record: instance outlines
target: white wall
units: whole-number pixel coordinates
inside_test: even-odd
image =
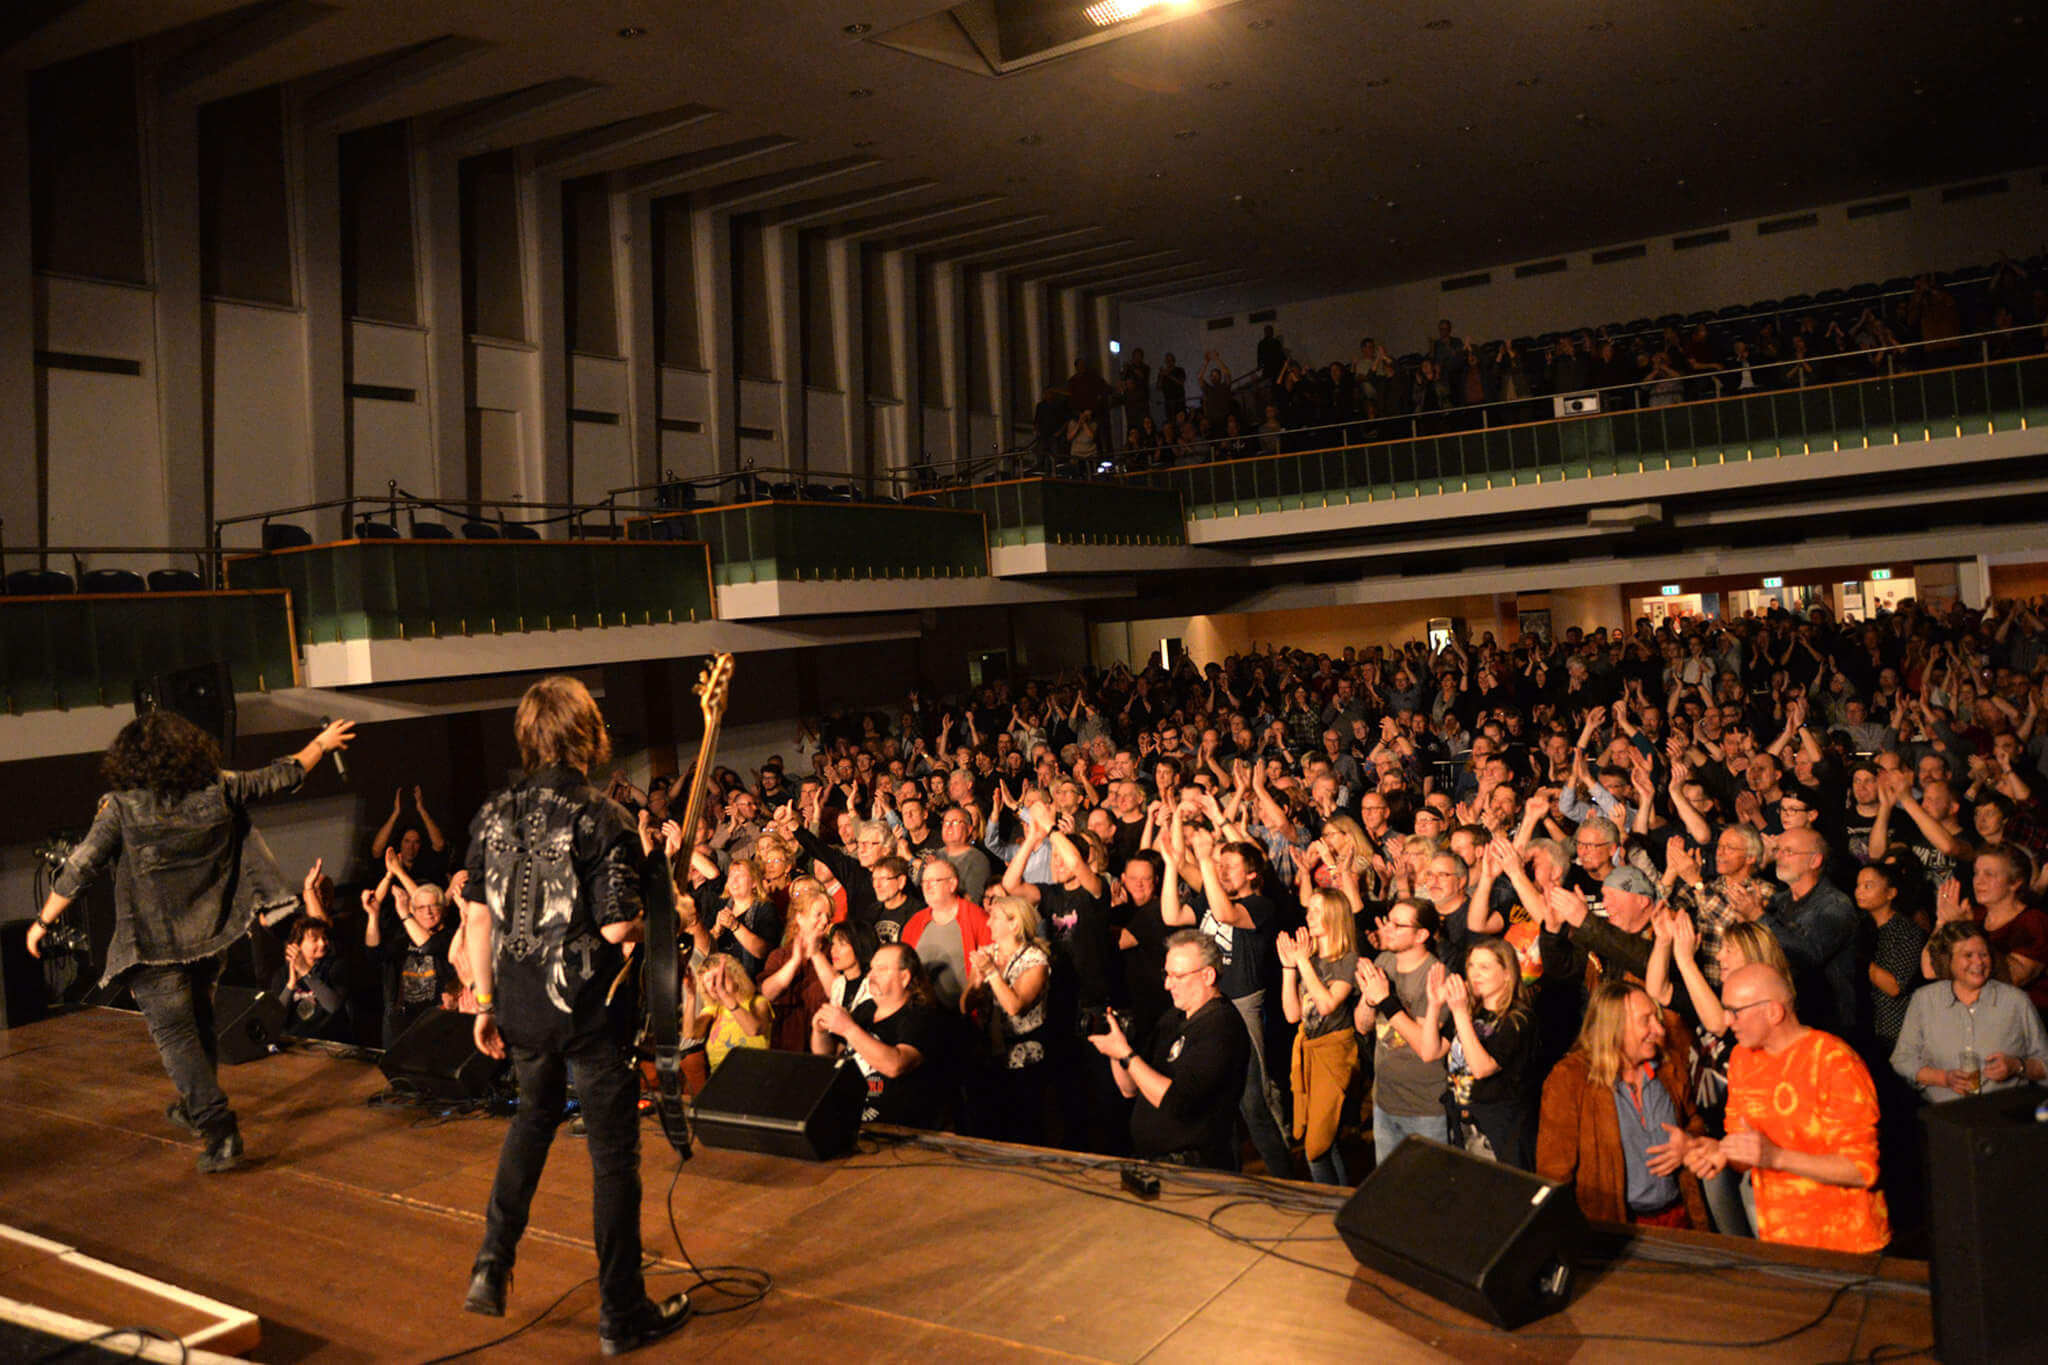
[[[2048,188],[2034,169],[2011,173],[2009,192],[1943,205],[1939,186],[1914,190],[1909,210],[1850,221],[1846,202],[1818,208],[1820,223],[1812,228],[1758,237],[1755,220],[1702,224],[1688,232],[1730,227],[1729,242],[1676,252],[1670,235],[1645,240],[1646,256],[1599,266],[1590,263],[1591,252],[1621,243],[1597,243],[1565,255],[1566,271],[1517,280],[1513,262],[1474,265],[1452,276],[1491,270],[1491,284],[1445,293],[1437,276],[1389,287],[1277,306],[1276,332],[1303,363],[1353,359],[1362,336],[1371,335],[1398,354],[1419,350],[1446,316],[1462,337],[1493,339],[1694,311],[1991,262],[2000,250],[2019,259],[2048,247]],[[1124,305],[1116,333],[1125,350],[1141,345],[1154,365],[1170,350],[1191,373],[1205,352],[1216,348],[1238,376],[1251,370],[1263,323],[1209,332],[1203,317],[1180,316],[1160,306]]]
[[[348,335],[352,381],[358,385],[407,389],[416,395],[412,402],[359,398],[350,399],[353,461],[352,491],[361,495],[384,496],[389,480],[419,494],[436,495],[439,489],[432,449],[428,395],[427,332],[420,328],[355,321],[350,324]]]
[[[570,357],[571,378],[569,400],[571,408],[617,415],[619,421],[609,424],[577,421],[570,424],[573,449],[570,496],[576,502],[594,502],[603,498],[608,490],[637,483],[633,464],[630,428],[627,424],[629,368],[624,360],[577,354]]]
[[[142,367],[139,377],[63,369],[46,369],[49,507],[46,543],[67,545],[110,544],[164,545],[170,540],[165,465],[157,413],[158,390],[153,296],[149,291],[46,275],[37,281],[44,300],[41,346],[49,350],[137,361]],[[142,560],[100,558],[99,563],[144,568]],[[6,420],[30,420],[29,414],[10,414]]]
[[[228,517],[313,501],[313,459],[308,411],[304,398],[307,389],[303,318],[298,311],[218,302],[205,304],[211,316],[212,336],[214,516]]]

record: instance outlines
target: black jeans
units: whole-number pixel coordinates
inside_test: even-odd
[[[593,1228],[598,1258],[602,1316],[605,1323],[623,1321],[646,1297],[641,1270],[638,1078],[621,1049],[606,1037],[564,1053],[509,1049],[519,1089],[519,1106],[506,1135],[488,1207],[486,1231],[479,1257],[510,1267],[528,1220],[530,1205],[564,1109],[567,1077],[573,1075],[586,1127],[593,1182]]]
[[[219,956],[190,963],[135,967],[125,978],[192,1123],[210,1139],[235,1127],[235,1117],[217,1080],[217,1044],[214,1014],[214,990],[219,974]]]

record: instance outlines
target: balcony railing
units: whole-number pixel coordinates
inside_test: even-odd
[[[989,545],[995,549],[1040,544],[1063,546],[1179,546],[1187,544],[1186,520],[1179,495],[1172,490],[1138,485],[1045,478],[1035,478],[984,483],[922,495],[945,505],[979,511],[986,520]]]
[[[1422,497],[1805,455],[1813,452],[1919,443],[1975,434],[2020,430],[2048,421],[2048,357],[2035,356],[1800,388],[1753,391],[1714,399],[1483,429],[1449,430],[1406,438],[1156,470],[1130,475],[1130,481],[1180,492],[1193,520]],[[1437,414],[1449,426],[1458,413]]]
[[[631,540],[690,539],[708,544],[714,580],[719,587],[776,582],[849,582],[866,580],[975,578],[988,575],[988,545],[982,516],[973,511],[954,508],[860,503],[773,501],[668,513],[627,522]]]
[[[135,681],[163,673],[225,661],[238,694],[298,685],[290,599],[280,591],[211,592],[0,597],[0,687],[8,714],[124,704],[132,699]]]
[[[234,587],[286,588],[295,604],[299,642],[306,645],[363,639],[417,639],[447,636],[610,628],[710,620],[714,615],[706,551],[702,544],[676,540],[659,544],[616,541],[464,541],[367,539],[301,547],[227,560],[227,578]]]

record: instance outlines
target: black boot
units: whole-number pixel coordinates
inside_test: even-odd
[[[644,1299],[637,1309],[621,1321],[600,1323],[600,1344],[602,1353],[607,1356],[620,1355],[653,1343],[680,1328],[690,1315],[688,1295],[679,1293],[664,1300]]]
[[[485,1316],[503,1317],[512,1276],[511,1267],[493,1259],[480,1259],[476,1262],[463,1306],[465,1311]]]
[[[244,1145],[235,1120],[231,1115],[223,1125],[205,1134],[206,1147],[197,1160],[197,1171],[206,1174],[221,1173],[241,1165],[244,1154]]]

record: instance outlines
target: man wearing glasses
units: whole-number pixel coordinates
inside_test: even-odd
[[[1251,1059],[1251,1038],[1237,1009],[1217,989],[1220,954],[1213,940],[1198,930],[1184,928],[1168,937],[1163,980],[1174,1009],[1164,1016],[1147,1052],[1135,1050],[1112,1011],[1104,1033],[1090,1035],[1089,1041],[1110,1063],[1112,1076],[1122,1096],[1136,1100],[1130,1120],[1133,1151],[1138,1157],[1156,1162],[1237,1170],[1236,1120],[1245,1075]]]
[[[1726,1137],[1691,1137],[1684,1162],[1700,1179],[1710,1179],[1732,1163],[1750,1170],[1760,1239],[1852,1253],[1881,1251],[1891,1239],[1886,1198],[1879,1192],[1878,1103],[1870,1072],[1847,1042],[1799,1021],[1791,985],[1770,965],[1754,962],[1730,974],[1721,986],[1722,1002],[1738,1044],[1730,1058]]]
[[[1448,1123],[1442,1100],[1448,1079],[1444,1060],[1424,1061],[1417,1053],[1429,1007],[1427,984],[1430,970],[1440,964],[1431,950],[1442,920],[1434,906],[1419,898],[1396,899],[1377,928],[1381,951],[1376,960],[1361,957],[1355,974],[1361,997],[1353,1015],[1356,1030],[1374,1037],[1373,1129],[1377,1161],[1384,1162],[1407,1136],[1414,1134],[1448,1142]]]
[[[1778,838],[1775,869],[1786,888],[1775,895],[1763,920],[1784,950],[1793,970],[1800,1015],[1837,1036],[1851,1036],[1856,1028],[1860,999],[1856,954],[1859,915],[1849,897],[1824,877],[1829,854],[1825,839],[1813,828],[1789,828]]]

